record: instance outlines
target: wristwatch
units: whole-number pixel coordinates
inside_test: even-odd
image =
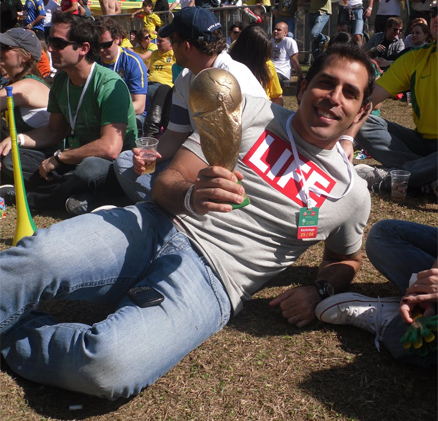
[[[309,284],[315,287],[322,300],[334,295],[334,289],[332,285],[328,282],[324,280],[318,280],[311,284]]]
[[[58,163],[58,164],[62,165],[63,163],[60,158],[60,155],[62,152],[59,148],[54,154],[53,156]]]

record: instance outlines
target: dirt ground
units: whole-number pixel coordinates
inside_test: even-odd
[[[364,331],[346,326],[334,326],[316,322],[301,330],[287,324],[276,310],[268,307],[268,301],[290,286],[313,282],[321,258],[322,246],[315,246],[303,255],[294,265],[272,280],[245,305],[244,309],[227,327],[204,343],[156,383],[132,399],[112,402],[33,383],[15,375],[2,360],[0,375],[0,408],[2,420],[106,420],[310,420],[437,420],[437,370],[422,370],[395,362],[384,348],[379,352],[375,349],[373,336]],[[388,196],[373,195],[371,216],[364,236],[373,224],[382,219],[397,218],[436,226],[438,206],[432,194],[414,198],[410,197],[403,203],[393,204]],[[365,255],[363,267],[351,286],[352,291],[374,296],[386,296],[397,295],[397,291],[374,269]],[[86,323],[101,320],[109,310],[79,303],[64,303],[50,307],[52,311],[64,318],[80,320]],[[411,112],[407,104],[390,100],[383,104],[382,115],[388,119],[413,127]],[[15,207],[9,207],[7,217],[0,221],[1,236],[0,249],[10,248],[15,229]],[[68,216],[61,214],[34,215],[34,221],[40,229]],[[297,109],[292,90],[286,93],[286,107]],[[70,405],[82,405],[80,410],[69,410]]]

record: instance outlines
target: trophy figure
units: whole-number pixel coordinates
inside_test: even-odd
[[[220,166],[232,171],[237,164],[242,132],[241,124],[242,102],[242,97],[239,85],[235,77],[225,70],[217,68],[210,68],[200,72],[190,85],[189,105],[200,136],[201,147],[204,155],[210,165]],[[245,196],[244,201],[240,204],[232,204],[233,209],[241,208],[249,204],[249,198]]]

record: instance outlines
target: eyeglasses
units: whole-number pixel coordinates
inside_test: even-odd
[[[401,32],[402,32],[402,28],[392,28],[394,32],[398,33]]]
[[[430,14],[431,18],[433,18],[437,16],[437,11],[438,9],[436,8],[432,8],[434,9],[430,9]]]
[[[114,41],[115,40],[111,40],[111,41],[104,42],[99,44],[100,49],[107,49],[111,47],[113,45]]]
[[[77,45],[77,43],[73,41],[69,41],[62,38],[56,37],[48,37],[48,44],[51,48],[59,51],[64,49],[69,45]]]
[[[13,48],[11,47],[13,46],[11,46],[4,44],[1,43],[0,46],[0,50],[3,51],[8,51]]]

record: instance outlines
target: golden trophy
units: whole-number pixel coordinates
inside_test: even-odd
[[[237,164],[242,132],[241,122],[242,106],[242,97],[239,85],[234,76],[224,69],[210,68],[200,72],[192,82],[190,87],[189,104],[193,118],[196,123],[200,137],[201,147],[204,155],[210,165],[220,166],[232,171]],[[244,201],[240,204],[232,204],[233,209],[242,208],[250,203],[249,198],[245,195]]]

